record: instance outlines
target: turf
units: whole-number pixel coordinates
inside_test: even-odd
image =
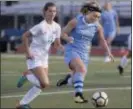
[[[120,76],[116,68],[118,64],[120,59],[116,57],[116,61],[113,63],[104,63],[102,57],[92,57],[90,61],[90,63],[88,67],[88,73],[86,77],[85,82],[84,91],[85,97],[89,99],[89,103],[85,104],[75,104],[73,100],[73,88],[69,86],[62,87],[57,89],[56,84],[57,80],[63,77],[68,73],[66,72],[70,72],[66,65],[64,64],[63,57],[59,56],[50,56],[49,63],[49,75],[51,86],[44,91],[39,97],[32,102],[31,103],[31,107],[36,108],[88,108],[92,108],[93,106],[91,102],[91,98],[92,94],[96,91],[104,91],[108,94],[109,98],[109,103],[106,108],[131,108],[131,65],[129,64],[127,68],[126,68],[123,76]],[[33,85],[28,82],[20,89],[16,88],[16,84],[18,79],[21,75],[21,72],[26,70],[26,65],[24,56],[20,55],[8,55],[3,54],[1,58],[1,108],[14,108],[17,100],[21,99],[22,97],[28,90]]]

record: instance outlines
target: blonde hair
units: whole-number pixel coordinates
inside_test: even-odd
[[[91,2],[86,3],[82,6],[81,11],[84,15],[85,14],[89,11],[88,8],[89,7],[93,7],[98,9],[96,10],[101,10],[101,8],[99,4],[97,2],[93,1]]]

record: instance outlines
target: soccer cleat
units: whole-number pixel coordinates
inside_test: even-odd
[[[87,101],[83,96],[83,94],[78,92],[78,94],[77,92],[74,98],[75,103],[88,103],[88,99]]]
[[[26,75],[24,72],[23,74],[19,79],[17,85],[18,88],[20,88],[25,84],[27,80]]]
[[[124,71],[124,70],[120,65],[116,68],[119,70],[119,74],[122,75],[123,75]]]
[[[68,82],[68,80],[71,76],[69,73],[64,79],[60,79],[57,83],[58,88],[59,87],[63,85],[66,85]]]
[[[21,105],[16,107],[16,109],[31,109],[31,107],[27,104],[23,105]]]

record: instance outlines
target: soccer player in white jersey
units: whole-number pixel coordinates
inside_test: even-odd
[[[132,55],[132,46],[131,39],[132,41],[131,37],[131,33],[128,37],[128,52],[125,54],[124,55],[121,59],[120,62],[120,66],[119,64],[118,68],[120,75],[123,75],[124,71],[124,69],[128,64],[128,57],[129,59]]]
[[[28,109],[30,108],[29,103],[39,95],[43,89],[49,85],[48,70],[48,55],[49,49],[52,43],[54,42],[55,47],[59,48],[62,47],[60,43],[60,37],[61,29],[59,25],[54,20],[56,13],[57,10],[55,4],[51,2],[47,2],[49,3],[46,3],[43,9],[44,20],[38,24],[33,27],[28,31],[23,34],[23,43],[25,48],[27,65],[28,69],[28,73],[26,73],[20,78],[18,82],[17,87],[22,87],[25,81],[28,80],[33,84],[33,86],[19,102],[16,107],[19,109]],[[29,45],[29,40],[30,36],[32,39],[32,41]]]

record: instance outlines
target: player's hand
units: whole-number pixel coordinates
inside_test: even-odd
[[[64,46],[60,44],[59,48],[57,49],[61,49],[59,50],[64,51]]]
[[[67,42],[69,43],[73,43],[74,39],[73,37],[67,37]]]
[[[114,57],[110,52],[108,55],[110,58],[113,63],[115,61]]]

